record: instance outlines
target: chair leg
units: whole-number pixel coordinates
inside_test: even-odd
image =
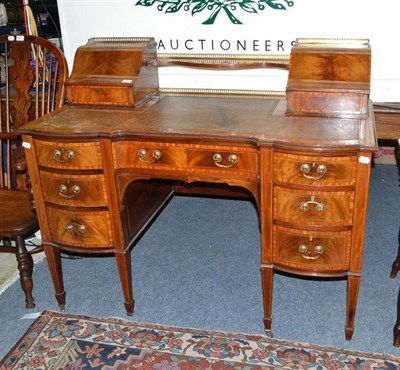
[[[396,347],[400,347],[400,290],[399,288],[397,303],[397,319],[396,323],[394,327],[394,338],[393,345]]]
[[[397,303],[397,319],[395,325],[393,329],[393,345],[396,347],[400,347],[400,288],[398,292]],[[400,230],[399,233],[399,244],[398,253],[396,259],[393,263],[392,265],[392,269],[390,275],[391,278],[395,278],[397,274],[400,270]]]
[[[400,271],[400,245],[399,248],[397,256],[395,260],[392,265],[391,274],[390,272],[390,277],[394,279],[399,271]]]
[[[33,285],[32,275],[33,271],[33,259],[31,255],[27,251],[24,239],[21,235],[15,238],[16,244],[16,257],[20,276],[20,280],[21,286],[25,294],[26,308],[34,308],[35,306],[34,300],[32,295]]]

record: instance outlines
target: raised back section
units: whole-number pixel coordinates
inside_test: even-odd
[[[135,108],[149,100],[157,93],[159,88],[157,67],[149,64],[156,59],[156,43],[154,38],[93,38],[88,40],[87,44],[78,48],[75,55],[72,73],[66,84],[68,103],[82,105],[102,105],[131,107]]]
[[[368,113],[368,104],[370,89],[371,57],[371,51],[368,40],[334,40],[330,41],[314,39],[298,39],[296,43],[291,50],[287,88],[287,115],[308,115],[350,117],[366,117]]]
[[[199,54],[175,54],[157,55],[157,48],[154,38],[93,38],[77,50],[71,75],[66,84],[68,103],[78,105],[98,105],[137,108],[150,101],[155,101],[154,96],[159,93],[158,67],[176,66],[205,69],[224,69],[228,70],[266,68],[277,68],[289,70],[286,88],[287,115],[299,115],[358,118],[366,118],[368,114],[371,66],[371,52],[369,41],[365,39],[298,39],[291,51],[290,57],[272,55],[221,55]],[[265,91],[254,91],[234,90],[233,94],[248,95],[265,95]],[[204,93],[204,89],[190,89],[190,94]],[[218,92],[226,95],[229,91]]]

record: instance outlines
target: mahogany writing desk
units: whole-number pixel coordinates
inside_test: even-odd
[[[121,282],[127,314],[132,316],[134,308],[132,284],[130,250],[138,235],[174,193],[208,194],[226,196],[246,196],[254,199],[258,209],[261,234],[261,268],[264,308],[264,325],[267,332],[271,329],[273,274],[275,270],[316,277],[345,277],[348,283],[346,333],[347,340],[352,337],[360,279],[371,160],[371,152],[376,149],[375,130],[371,104],[368,100],[365,113],[348,114],[346,118],[330,110],[329,114],[288,114],[288,103],[285,99],[200,92],[183,93],[157,91],[146,103],[134,108],[84,104],[70,104],[55,113],[28,124],[22,131],[40,224],[44,248],[52,276],[59,305],[63,307],[65,303],[60,251],[95,253],[112,252],[115,256]]]

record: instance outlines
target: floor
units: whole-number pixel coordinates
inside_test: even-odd
[[[19,278],[19,276],[16,258],[14,254],[4,253],[0,253],[0,294],[2,294],[5,289]],[[27,242],[27,246],[28,250],[41,243],[40,232],[38,232],[35,237],[31,239]],[[35,262],[44,258],[44,253],[38,253],[33,256]]]
[[[0,256],[0,293],[8,286],[18,278],[18,272],[16,260],[15,255],[11,254],[2,253]]]

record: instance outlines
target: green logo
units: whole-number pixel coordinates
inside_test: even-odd
[[[189,11],[192,6],[191,15],[205,11],[211,12],[207,20],[206,20],[201,24],[210,25],[214,23],[221,12],[223,10],[233,24],[243,24],[233,13],[242,10],[249,13],[257,13],[269,7],[275,10],[286,10],[294,5],[294,1],[284,0],[140,0],[134,5],[139,6],[152,6],[157,3],[157,9],[166,13],[175,13],[181,10]]]

